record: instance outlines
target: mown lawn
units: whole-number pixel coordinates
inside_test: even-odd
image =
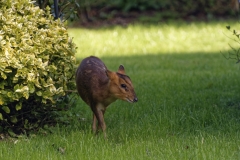
[[[107,127],[108,140],[104,140],[102,135],[94,136],[91,132],[91,122],[92,114],[89,108],[79,99],[71,111],[72,116],[71,125],[54,127],[52,134],[39,134],[1,142],[0,149],[0,158],[6,160],[31,159],[40,160],[51,159],[82,160],[87,159],[92,160],[97,159],[101,160],[152,159],[162,159],[171,160],[176,159],[213,160],[240,159],[240,107],[239,64],[235,64],[236,60],[227,60],[223,55],[227,56],[231,49],[228,44],[235,46],[239,45],[227,37],[233,35],[224,27],[229,24],[234,28],[239,28],[239,24],[232,21],[223,22],[195,23],[186,23],[180,22],[151,25],[134,24],[124,28],[120,27],[93,29],[68,29],[78,47],[77,64],[83,58],[90,55],[99,56],[110,70],[117,70],[119,64],[124,64],[127,73],[133,81],[139,101],[135,104],[119,101],[112,104],[108,109],[105,116]]]

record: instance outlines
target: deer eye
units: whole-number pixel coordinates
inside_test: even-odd
[[[121,84],[122,89],[123,88],[124,88],[128,87],[124,84]]]

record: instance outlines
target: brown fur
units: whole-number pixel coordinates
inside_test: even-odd
[[[137,98],[131,81],[129,77],[125,73],[124,67],[121,64],[117,72],[113,72],[109,71],[103,62],[99,58],[92,56],[82,59],[82,61],[77,70],[76,75],[76,83],[78,92],[81,98],[90,106],[93,113],[93,123],[92,128],[95,133],[97,131],[96,124],[98,120],[98,130],[102,129],[106,138],[106,132],[105,134],[106,126],[104,120],[104,114],[107,108],[110,104],[118,99],[120,99],[131,102],[137,102]]]

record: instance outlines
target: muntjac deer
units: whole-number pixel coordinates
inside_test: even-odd
[[[105,139],[106,137],[106,125],[104,119],[104,114],[108,106],[113,102],[119,99],[133,103],[138,101],[131,81],[129,77],[125,73],[124,67],[120,64],[118,71],[116,72],[109,71],[103,62],[99,58],[92,56],[83,59],[76,72],[76,83],[78,92],[83,101],[88,105],[89,105],[93,113],[93,118],[92,129],[94,133],[102,129]],[[98,129],[95,127],[98,120]]]

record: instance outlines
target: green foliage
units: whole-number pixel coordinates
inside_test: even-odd
[[[136,9],[141,11],[149,9],[159,9],[161,7],[162,3],[165,4],[164,0],[163,2],[159,2],[159,0],[149,0],[151,1],[145,0],[115,0],[117,1],[113,0],[109,0],[112,5],[126,12],[134,9],[136,10]]]
[[[64,20],[71,19],[69,20],[74,20],[77,16],[77,11],[79,7],[77,0],[58,0],[58,13],[57,17],[59,18],[59,17]],[[51,12],[55,17],[54,8],[54,1],[52,0],[38,0],[35,4],[40,7],[40,8],[45,10],[47,6],[51,6],[52,8]]]
[[[88,0],[82,1],[78,0],[80,5],[80,10],[86,10],[80,13],[82,17],[86,17],[86,19],[94,19],[94,16],[102,18],[106,18],[110,17],[105,15],[114,14],[120,11],[127,13],[131,11],[140,11],[138,12],[147,11],[156,11],[159,15],[160,13],[162,18],[171,18],[173,19],[190,17],[194,18],[195,17],[205,17],[210,19],[215,16],[231,16],[234,12],[233,7],[229,1],[230,0],[198,0],[200,1],[192,0],[177,0],[179,1],[173,0],[102,0],[98,1],[94,0],[86,1]]]
[[[240,49],[239,45],[240,39],[240,32],[239,30],[231,29],[231,26],[226,26],[227,29],[231,32],[232,32],[232,33],[234,37],[232,37],[234,38],[230,37],[236,45],[232,46],[231,44],[230,46],[232,49],[232,51],[229,51],[229,53],[228,57],[225,58],[229,59],[233,59],[237,60],[237,64],[238,63],[240,62]]]
[[[60,97],[67,95],[67,90],[72,89],[73,85],[75,57],[75,45],[69,37],[66,28],[60,21],[61,20],[54,21],[50,13],[49,8],[45,12],[37,7],[36,8],[30,0],[15,0],[17,1],[2,0],[0,3],[0,84],[0,114],[1,126],[9,126],[18,125],[24,127],[28,123],[39,121],[40,122],[42,117],[38,115],[38,111],[42,111],[43,115],[45,114],[44,110],[51,111],[51,108],[57,107]],[[36,120],[28,120],[28,118],[32,118],[35,116]]]
[[[197,1],[193,0],[181,0],[177,1],[173,0],[115,0],[108,0],[110,4],[119,8],[125,11],[129,11],[135,9],[136,11],[136,9],[141,11],[149,9],[157,9],[162,11],[160,12],[170,11],[174,13],[178,13],[180,15],[178,16],[200,13],[209,14],[207,13],[216,14],[220,14],[229,13],[230,11],[230,4],[229,0],[220,0],[222,1],[216,0],[201,0]]]

